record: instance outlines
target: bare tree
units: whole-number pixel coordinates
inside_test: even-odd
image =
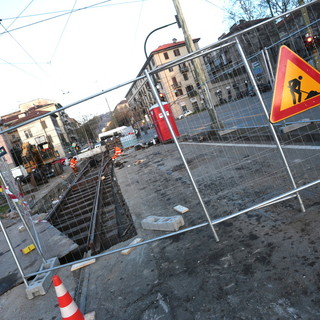
[[[236,23],[241,20],[249,21],[261,18],[272,17],[278,15],[296,7],[299,6],[299,0],[229,0],[227,12],[227,19],[232,22]],[[310,0],[305,0],[305,3],[312,1]]]

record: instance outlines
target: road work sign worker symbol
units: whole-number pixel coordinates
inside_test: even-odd
[[[320,73],[286,46],[281,46],[279,54],[277,71],[275,83],[270,119],[270,123],[275,123],[283,120],[309,109],[320,105]]]

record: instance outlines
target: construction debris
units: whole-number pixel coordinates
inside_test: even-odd
[[[77,263],[73,265],[72,266],[70,271],[74,271],[87,266],[92,264],[96,262],[96,259],[92,259],[84,262]]]
[[[21,250],[22,253],[27,254],[35,249],[35,248],[34,244],[32,244],[22,249]]]
[[[189,210],[188,208],[181,205],[178,205],[174,207],[174,210],[182,214],[188,212]]]
[[[130,254],[135,248],[134,246],[133,248],[131,248],[124,250],[121,251],[121,254],[126,255]],[[143,239],[141,238],[137,238],[129,244],[129,246],[134,245],[143,241]]]
[[[142,163],[147,159],[142,159],[144,160],[136,160],[134,163],[134,165],[137,165]]]
[[[184,220],[182,216],[161,217],[157,216],[148,216],[147,218],[143,219],[141,223],[143,228],[146,229],[154,230],[169,231],[177,231],[180,227],[184,225]]]

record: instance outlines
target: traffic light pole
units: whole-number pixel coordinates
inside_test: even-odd
[[[307,27],[307,30],[308,36],[312,37],[313,40],[313,31],[311,27],[310,26],[310,19],[306,7],[302,7],[304,8],[301,8],[302,15],[304,22]],[[320,71],[320,60],[319,53],[315,46],[314,42],[311,44],[312,48],[312,58],[314,62],[315,68]],[[304,0],[298,0],[299,6],[304,5]]]

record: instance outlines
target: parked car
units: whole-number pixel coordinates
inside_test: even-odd
[[[94,148],[98,148],[101,147],[101,143],[99,142],[100,143],[96,143],[94,146]]]
[[[187,111],[184,111],[184,113],[178,116],[178,119],[181,119],[190,115],[194,113],[193,112],[189,110],[185,110]]]

